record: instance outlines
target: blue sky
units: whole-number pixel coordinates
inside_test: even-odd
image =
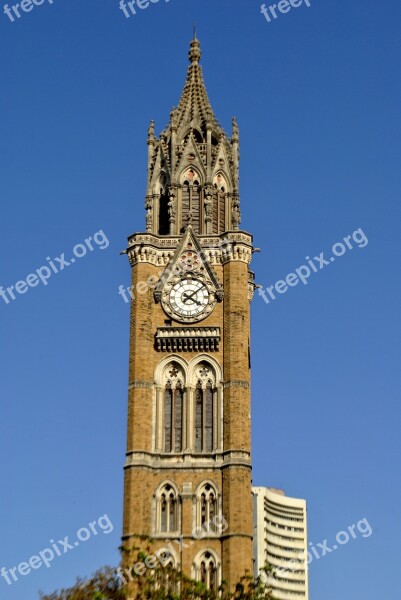
[[[366,517],[374,533],[356,539],[310,565],[311,600],[393,598],[399,553],[401,485],[399,480],[400,438],[400,153],[401,131],[400,34],[401,4],[396,0],[312,1],[268,23],[255,0],[172,0],[151,5],[127,20],[118,8],[118,0],[56,0],[42,4],[13,23],[0,11],[2,93],[0,98],[1,140],[0,286],[9,287],[47,263],[46,257],[72,256],[71,249],[102,229],[110,244],[96,245],[73,264],[6,304],[0,297],[2,418],[1,423],[0,567],[12,568],[48,546],[50,539],[74,538],[76,531],[107,513],[115,528],[109,535],[101,533],[10,586],[0,579],[0,597],[15,600],[36,598],[39,589],[49,592],[107,563],[117,564],[121,530],[127,384],[129,309],[117,292],[119,284],[129,285],[130,270],[126,257],[119,255],[129,234],[143,229],[148,123],[153,117],[158,133],[166,125],[171,107],[177,104],[184,82],[193,20],[202,44],[205,80],[215,112],[227,131],[235,114],[241,131],[241,198],[244,229],[253,233],[262,252],[253,257],[257,283],[268,288],[305,263],[305,256],[331,255],[332,246],[361,227],[369,242],[364,248],[355,247],[268,305],[256,294],[252,307],[253,446],[254,484],[277,486],[308,501],[310,542],[334,544],[336,533]]]

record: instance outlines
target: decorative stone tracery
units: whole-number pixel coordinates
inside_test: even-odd
[[[156,389],[156,401],[154,423],[155,431],[154,435],[156,450],[166,453],[171,453],[175,454],[184,452],[205,453],[212,453],[222,447],[222,437],[221,420],[223,395],[222,390],[221,374],[217,365],[210,358],[201,356],[188,363],[181,358],[176,357],[162,360],[155,373]]]

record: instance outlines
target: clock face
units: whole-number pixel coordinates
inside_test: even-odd
[[[187,319],[201,316],[209,305],[209,301],[210,295],[207,286],[202,282],[196,279],[190,278],[186,278],[176,283],[172,288],[169,295],[169,302],[173,312]]]

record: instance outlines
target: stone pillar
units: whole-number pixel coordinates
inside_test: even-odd
[[[253,509],[251,491],[251,465],[250,454],[251,446],[249,341],[250,331],[250,308],[248,296],[248,263],[237,259],[233,256],[224,264],[224,435],[225,467],[223,471],[223,515],[228,523],[228,528],[224,535],[222,560],[224,577],[232,587],[245,572],[252,573],[252,564]]]

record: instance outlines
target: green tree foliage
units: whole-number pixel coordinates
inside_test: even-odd
[[[249,575],[243,576],[236,585],[234,591],[229,591],[224,581],[218,590],[208,590],[201,582],[193,580],[170,566],[164,566],[159,565],[153,569],[149,569],[144,575],[135,575],[125,580],[134,583],[136,600],[274,600],[266,577],[270,572],[270,567],[266,566],[264,574],[256,579]],[[74,586],[70,588],[59,590],[49,595],[40,594],[40,600],[127,600],[126,586],[122,578],[117,574],[117,570],[109,567],[105,567],[96,572],[92,577],[85,579],[78,579]],[[141,552],[138,556],[138,561],[143,561],[145,556]]]
[[[118,576],[115,569],[108,567],[104,567],[89,578],[85,579],[78,578],[74,586],[70,588],[56,591],[50,595],[40,594],[40,600],[126,600],[126,594],[123,588],[121,580]]]

